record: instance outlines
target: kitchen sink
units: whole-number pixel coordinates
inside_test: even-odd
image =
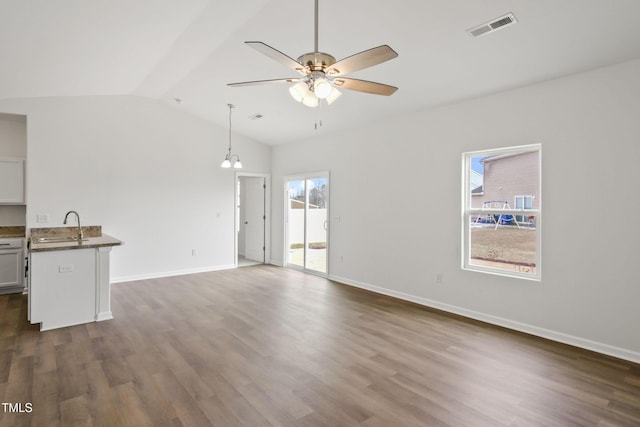
[[[38,244],[45,243],[56,243],[73,242],[77,242],[79,239],[76,237],[40,237],[33,242]],[[82,239],[82,241],[85,241],[89,239],[87,239]]]

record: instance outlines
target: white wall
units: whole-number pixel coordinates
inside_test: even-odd
[[[228,144],[228,131],[156,101],[130,96],[0,100],[0,112],[27,114],[28,135],[27,227],[61,226],[66,211],[73,209],[80,213],[84,225],[102,225],[104,232],[124,241],[124,246],[112,250],[111,274],[113,281],[227,267],[234,265],[234,171],[219,168]],[[247,171],[269,172],[270,148],[239,136],[234,136],[234,151],[240,155]],[[49,214],[49,224],[36,224],[36,214]],[[197,250],[198,256],[192,256],[192,248]]]
[[[4,114],[0,112],[0,157],[11,157],[26,158],[26,153],[27,129],[25,116],[21,115]],[[0,205],[0,226],[25,226],[26,210],[24,205],[20,206],[10,205]]]
[[[321,170],[331,171],[330,276],[337,280],[604,352],[640,362],[640,285],[635,267],[640,249],[640,229],[633,218],[640,209],[640,199],[636,196],[640,173],[640,60],[397,118],[362,129],[323,135],[303,143],[274,147],[272,171],[274,189],[283,188],[283,176]],[[542,197],[544,221],[542,232],[542,282],[537,282],[460,270],[461,236],[461,152],[526,144],[542,143]],[[273,261],[283,262],[283,221],[273,221]],[[283,190],[273,192],[273,218],[283,218]],[[436,273],[443,273],[443,284],[436,284]],[[349,102],[347,95],[339,102]]]
[[[5,157],[19,157],[24,158],[26,155],[26,146],[27,136],[26,117],[22,115],[4,114],[0,111],[0,156]]]
[[[26,207],[23,205],[19,206],[13,205],[0,205],[0,226],[25,226],[26,220]]]

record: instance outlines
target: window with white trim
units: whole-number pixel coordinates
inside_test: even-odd
[[[539,280],[541,276],[541,261],[540,245],[541,237],[541,145],[531,145],[463,153],[462,226],[463,250],[462,269]]]

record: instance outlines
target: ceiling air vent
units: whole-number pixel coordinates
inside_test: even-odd
[[[476,37],[496,31],[518,22],[513,13],[509,13],[509,14],[502,16],[491,21],[480,25],[470,29],[466,31],[474,37]]]

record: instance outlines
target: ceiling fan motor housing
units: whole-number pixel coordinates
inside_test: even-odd
[[[324,71],[328,67],[336,63],[336,59],[331,55],[326,53],[320,52],[312,52],[301,55],[296,61],[298,62],[311,72],[314,71]]]

